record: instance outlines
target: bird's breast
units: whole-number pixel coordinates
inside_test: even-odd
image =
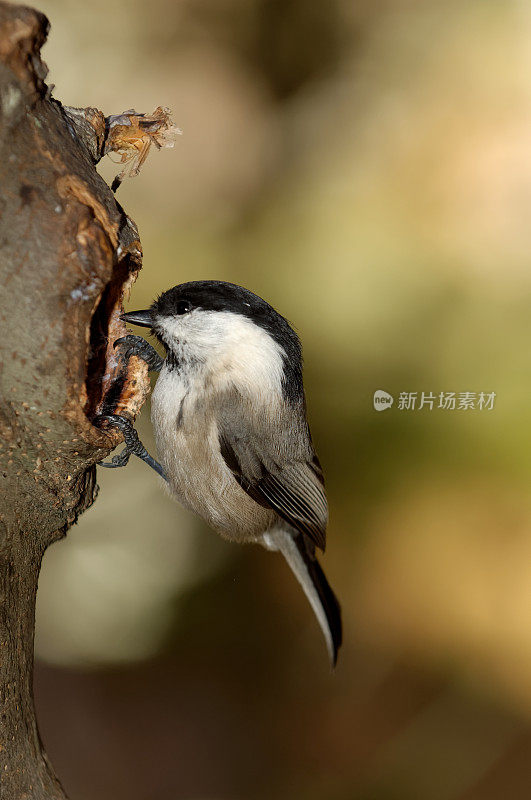
[[[212,527],[227,538],[239,541],[256,541],[261,539],[262,533],[273,525],[277,519],[275,514],[259,505],[246,494],[235,479],[221,454],[215,408],[206,387],[197,386],[196,382],[188,377],[162,370],[156,383],[152,398],[152,419],[158,455],[166,474],[171,494],[187,508],[198,514]]]

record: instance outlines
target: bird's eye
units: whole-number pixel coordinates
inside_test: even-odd
[[[182,300],[177,303],[176,310],[177,315],[182,315],[190,311],[192,306],[191,305],[187,300]]]

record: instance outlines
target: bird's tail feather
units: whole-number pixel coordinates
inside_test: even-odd
[[[332,666],[336,664],[338,651],[342,641],[342,632],[341,613],[339,603],[327,580],[325,575],[314,555],[308,552],[305,542],[301,534],[294,534],[278,528],[267,533],[265,545],[272,549],[279,550],[286,560],[303,589],[312,607],[324,635]]]

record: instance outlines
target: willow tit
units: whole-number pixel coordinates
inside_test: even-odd
[[[108,416],[104,420],[123,429],[126,449],[103,466],[124,466],[131,454],[139,456],[165,478],[170,492],[183,506],[194,511],[224,538],[237,542],[253,542],[281,552],[300,583],[322,628],[332,664],[336,663],[342,636],[340,606],[315,556],[316,547],[324,551],[328,513],[322,469],[313,447],[306,416],[300,341],[288,322],[265,301],[242,287],[219,281],[200,281],[181,284],[163,293],[148,310],[125,313],[121,318],[128,323],[149,328],[167,351],[164,361],[144,338],[130,335],[116,341],[126,359],[133,355],[143,358],[151,369],[160,372],[152,397],[152,419],[160,464],[147,453],[130,422],[120,417]]]

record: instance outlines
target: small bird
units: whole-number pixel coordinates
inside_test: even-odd
[[[170,493],[186,508],[195,512],[223,537],[238,543],[258,543],[270,550],[281,552],[302,586],[323,631],[332,665],[335,665],[342,640],[341,608],[316,558],[316,549],[325,550],[328,510],[322,469],[313,447],[306,414],[300,341],[287,320],[265,301],[243,287],[220,281],[193,281],[176,286],[163,293],[148,310],[121,314],[126,323],[150,328],[167,352],[163,360],[145,339],[130,334],[114,342],[126,359],[134,355],[145,360],[149,368],[160,372],[152,397],[152,420],[160,464],[144,448],[130,422],[119,416],[103,416],[106,423],[120,428],[124,432],[125,450],[102,466],[123,467],[132,453],[143,459],[166,480]]]

